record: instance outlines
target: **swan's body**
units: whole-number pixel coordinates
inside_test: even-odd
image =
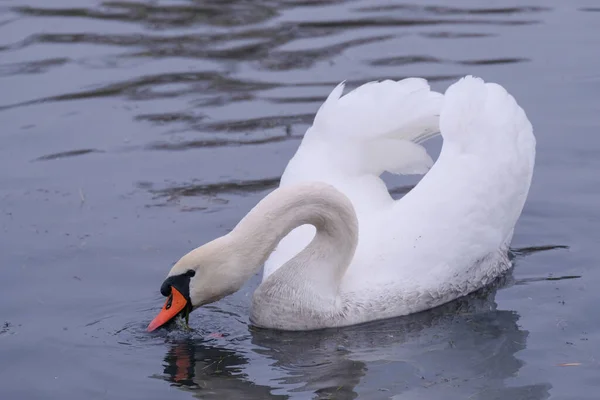
[[[196,307],[234,292],[266,262],[262,283],[254,293],[251,321],[258,326],[288,330],[301,330],[343,326],[413,313],[437,306],[481,288],[510,267],[507,252],[515,224],[521,213],[531,183],[535,154],[535,138],[524,112],[502,87],[468,76],[450,87],[444,96],[430,91],[425,81],[414,79],[367,84],[340,99],[343,87],[336,88],[321,108],[298,151],[287,167],[279,187],[257,205],[231,233],[189,253],[174,266],[169,275],[173,276],[192,269],[197,273],[189,285],[191,302]],[[415,188],[398,201],[393,200],[379,176],[384,170],[397,173],[423,173],[431,168]],[[441,153],[435,165],[418,143],[440,130],[444,140]]]

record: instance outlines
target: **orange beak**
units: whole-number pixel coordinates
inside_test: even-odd
[[[171,293],[167,299],[162,309],[156,317],[152,321],[147,328],[148,333],[154,330],[168,322],[174,318],[185,308],[187,304],[187,300],[185,298],[175,287],[171,286]]]

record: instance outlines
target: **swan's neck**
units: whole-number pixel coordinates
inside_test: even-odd
[[[296,227],[307,224],[316,226],[316,235],[307,247],[267,279],[277,291],[290,290],[300,297],[310,296],[316,293],[322,296],[336,296],[343,276],[354,255],[358,239],[358,223],[352,204],[345,196],[329,185],[318,183],[312,183],[280,188],[272,192],[244,217],[229,235],[235,247],[238,265],[245,280],[258,271],[283,237]],[[288,292],[287,297],[293,300]]]

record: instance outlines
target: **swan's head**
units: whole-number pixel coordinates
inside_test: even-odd
[[[160,290],[162,295],[168,298],[160,312],[148,327],[148,331],[152,331],[181,315],[186,316],[195,309],[203,305],[214,302],[238,290],[251,275],[245,273],[248,269],[242,259],[235,251],[236,245],[229,236],[224,236],[195,249],[184,256],[173,266],[161,286]]]

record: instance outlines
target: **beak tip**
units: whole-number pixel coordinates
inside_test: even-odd
[[[183,295],[176,289],[172,287],[172,293],[167,300],[161,311],[150,323],[147,328],[147,332],[151,332],[162,326],[177,316],[177,314],[181,311],[186,307],[187,301]]]

